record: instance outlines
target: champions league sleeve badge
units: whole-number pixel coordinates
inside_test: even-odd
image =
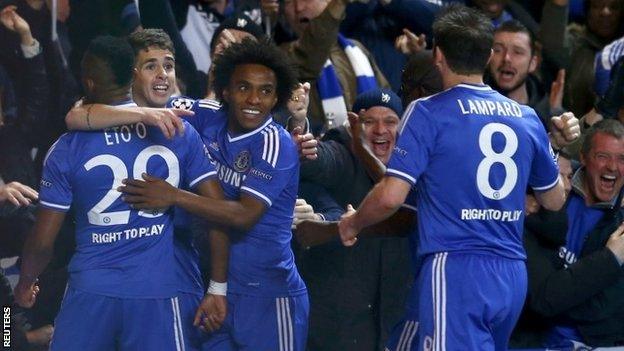
[[[185,110],[190,110],[195,102],[191,99],[183,98],[176,98],[171,102],[172,107]]]
[[[238,172],[246,172],[248,171],[250,167],[250,163],[251,155],[249,151],[247,150],[246,150],[239,152],[235,159],[234,164],[234,169]]]

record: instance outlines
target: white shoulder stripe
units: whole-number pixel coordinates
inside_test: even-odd
[[[279,135],[279,131],[274,125],[270,125],[261,132],[264,138],[264,142],[262,158],[264,160],[268,163],[275,167],[278,159],[279,153],[280,144]]]
[[[279,154],[280,144],[279,130],[273,125],[268,126],[274,131],[275,141],[275,151],[273,155],[273,159],[271,163],[274,168],[276,165]]]
[[[263,135],[264,141],[263,146],[263,150],[262,159],[265,160],[266,160],[268,149],[268,136],[267,132],[263,130],[261,133]]]
[[[197,102],[200,104],[204,104],[218,106],[220,107],[221,106],[221,102],[217,100],[207,99],[202,99]]]

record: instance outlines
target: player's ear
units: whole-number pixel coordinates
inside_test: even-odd
[[[86,91],[87,95],[91,95],[94,93],[95,87],[95,83],[93,79],[91,78],[83,78],[83,86]]]

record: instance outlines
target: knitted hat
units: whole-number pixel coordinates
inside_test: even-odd
[[[356,113],[363,109],[365,110],[377,106],[387,107],[392,110],[401,118],[403,113],[403,109],[401,100],[392,90],[383,88],[385,89],[372,89],[358,95],[353,105],[352,111]]]

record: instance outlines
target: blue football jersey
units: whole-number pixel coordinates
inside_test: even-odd
[[[387,169],[387,175],[401,178],[416,186],[418,215],[419,255],[450,251],[462,251],[492,253],[511,258],[525,259],[521,237],[524,214],[525,193],[528,185],[537,191],[544,191],[556,186],[558,178],[558,167],[546,133],[538,117],[532,109],[518,104],[483,85],[460,84],[442,93],[412,102],[405,113],[399,131],[400,135]]]
[[[266,211],[255,226],[248,232],[235,237],[231,243],[228,276],[228,290],[234,293],[265,297],[292,296],[306,292],[305,286],[296,268],[290,242],[292,237],[291,228],[294,206],[297,195],[299,176],[299,163],[297,150],[289,134],[270,118],[255,130],[241,135],[230,135],[227,130],[227,112],[218,102],[210,100],[197,100],[191,108],[196,114],[187,119],[200,134],[217,169],[217,174],[226,197],[233,200],[239,200],[242,193],[252,196],[266,205]],[[178,98],[170,101],[170,106],[186,106],[188,99]]]
[[[131,209],[122,199],[122,194],[116,190],[124,178],[141,179],[141,174],[146,173],[163,179],[177,187],[185,186],[192,187],[216,174],[214,167],[210,162],[199,134],[187,125],[185,136],[167,140],[158,129],[138,123],[94,132],[73,132],[65,134],[51,147],[45,159],[40,192],[40,204],[47,208],[60,211],[74,210],[76,222],[76,251],[69,264],[70,284],[77,289],[108,296],[142,298],[164,298],[174,296],[177,290],[174,273],[172,210],[143,212]]]

